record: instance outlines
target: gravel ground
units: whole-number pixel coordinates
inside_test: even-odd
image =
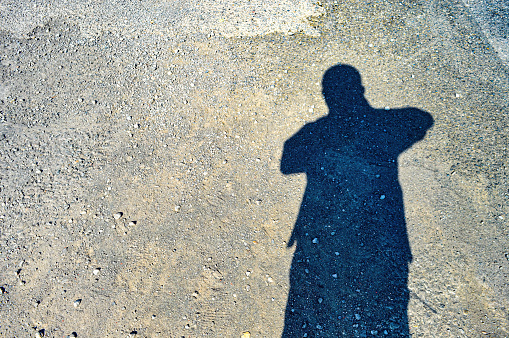
[[[191,1],[187,2],[20,2],[1,1],[0,45],[0,335],[7,337],[202,337],[279,337],[284,333],[294,247],[288,246],[307,184],[305,174],[284,175],[280,168],[284,144],[304,126],[328,114],[320,85],[325,71],[336,64],[349,64],[360,73],[368,105],[382,110],[411,106],[430,115],[434,121],[424,138],[402,153],[396,161],[408,242],[413,257],[408,267],[408,300],[399,300],[409,318],[377,323],[368,319],[370,308],[345,308],[345,323],[304,323],[303,333],[310,337],[358,336],[467,337],[509,337],[509,263],[507,118],[509,82],[508,69],[466,7],[460,1],[325,1],[319,4],[286,0],[275,5],[257,1]],[[317,297],[308,302],[333,307],[342,302]],[[341,203],[349,203],[353,198],[346,193]]]

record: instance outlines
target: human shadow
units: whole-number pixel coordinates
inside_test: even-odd
[[[296,246],[290,273],[290,288],[286,310],[283,337],[324,337],[409,336],[407,309],[409,294],[407,286],[408,266],[412,259],[406,227],[402,192],[398,179],[397,157],[425,136],[426,131],[434,124],[430,114],[415,108],[389,109],[375,109],[366,101],[359,72],[352,66],[339,64],[327,70],[322,81],[322,92],[329,109],[328,115],[308,124],[285,142],[281,163],[282,174],[307,173],[307,184],[298,216],[287,247]]]

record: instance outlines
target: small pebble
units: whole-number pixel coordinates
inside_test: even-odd
[[[380,201],[381,200],[385,199],[386,196],[385,195],[381,195],[380,197]]]
[[[80,299],[76,299],[78,300],[75,300],[73,304],[76,309],[79,305],[80,305],[82,300]]]
[[[100,271],[100,268],[96,268],[93,270],[93,274],[95,275],[98,275]]]
[[[355,318],[356,320],[360,320],[361,318],[362,317],[358,314],[355,314]]]
[[[332,276],[333,278],[337,278],[338,275],[337,274],[333,274]]]
[[[45,335],[45,331],[46,330],[42,329],[38,331],[37,331],[35,335],[35,337],[40,338],[44,337]]]
[[[72,332],[71,334],[66,337],[69,338],[73,338],[77,337],[77,333],[76,332]]]
[[[318,238],[314,238],[312,241],[312,243],[317,244],[318,242]]]
[[[176,205],[174,208],[175,212],[179,212],[181,208],[181,206],[180,205]]]
[[[131,221],[127,224],[130,226],[135,226],[137,223],[137,221]]]
[[[123,215],[123,213],[122,212],[118,212],[114,214],[113,217],[116,221],[117,220],[120,219]]]
[[[251,336],[250,332],[246,331],[247,332],[243,332],[241,336],[241,338],[250,338]]]
[[[318,300],[318,304],[319,302],[320,304],[323,302],[323,298],[319,298]]]

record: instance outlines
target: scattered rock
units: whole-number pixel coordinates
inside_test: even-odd
[[[115,220],[119,220],[123,215],[123,214],[122,212],[118,212],[114,214],[113,217]]]
[[[392,322],[389,324],[389,328],[392,330],[398,329],[400,326],[401,325]]]
[[[83,299],[78,299],[74,301],[73,306],[76,308],[81,304],[82,300]]]

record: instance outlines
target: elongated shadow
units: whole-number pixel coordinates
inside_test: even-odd
[[[365,98],[360,75],[355,68],[347,65],[336,65],[325,72],[322,83],[324,97],[329,109],[329,115],[305,126],[285,142],[281,163],[282,174],[307,173],[307,184],[298,216],[288,246],[296,245],[290,273],[290,289],[286,310],[283,337],[363,337],[376,335],[405,337],[409,335],[407,312],[409,294],[407,286],[408,266],[412,259],[406,228],[402,191],[398,181],[397,157],[404,151],[423,138],[433,123],[432,115],[414,108],[392,109],[373,109]]]

